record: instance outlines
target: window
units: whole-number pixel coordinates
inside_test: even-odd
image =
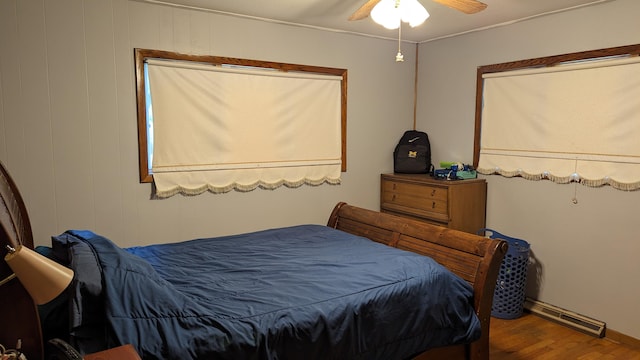
[[[478,87],[476,115],[476,132],[474,162],[480,173],[487,174],[498,174],[509,177],[517,176],[532,180],[548,179],[558,183],[576,182],[593,187],[608,185],[621,190],[640,190],[640,144],[636,141],[640,134],[640,64],[640,45],[634,45],[481,67],[478,70]]]
[[[293,187],[326,183],[339,184],[341,171],[346,171],[346,70],[221,57],[187,55],[152,50],[136,49],[136,67],[139,139],[140,182],[154,181],[157,196],[164,197],[178,193],[197,194],[205,191],[224,192],[232,190],[249,191],[257,187],[274,188],[283,185]]]

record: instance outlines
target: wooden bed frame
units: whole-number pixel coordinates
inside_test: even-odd
[[[489,359],[489,322],[494,289],[501,263],[507,248],[506,242],[490,239],[413,220],[351,206],[341,202],[337,204],[329,218],[328,226],[368,238],[374,241],[431,257],[473,285],[475,308],[481,322],[482,330],[482,338],[470,344],[433,349],[420,355],[416,359],[460,359],[485,360]],[[44,359],[44,352],[41,328],[36,305],[17,279],[13,279],[0,287],[0,343],[7,347],[14,347],[18,339],[21,339],[23,351],[29,360]],[[6,246],[16,247],[22,245],[33,248],[33,241],[31,227],[25,205],[15,184],[2,164],[0,162],[0,258],[4,259],[7,252]],[[0,264],[0,280],[4,279],[12,273],[6,262],[2,260]]]
[[[482,338],[470,344],[432,349],[420,355],[415,359],[456,359],[489,360],[489,333],[492,302],[499,269],[507,250],[507,243],[502,240],[491,239],[406,218],[359,208],[340,202],[333,210],[327,225],[350,233],[368,238],[379,243],[431,257],[471,284],[474,290],[474,305],[476,313],[481,321]]]
[[[8,348],[15,348],[18,339],[21,339],[23,351],[28,360],[43,358],[42,333],[37,308],[35,304],[28,293],[16,278],[0,286],[0,344]],[[33,249],[33,241],[31,227],[25,206],[16,186],[1,162],[0,164],[0,281],[13,273],[4,259],[8,252],[6,245],[16,248],[21,244]]]

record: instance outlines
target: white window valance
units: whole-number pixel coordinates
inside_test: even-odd
[[[629,190],[640,190],[640,100],[640,57],[603,60],[550,67],[510,71],[483,75],[483,92],[482,125],[478,171],[484,174],[500,174],[506,176],[520,176],[530,179],[548,179],[561,183],[576,181],[588,186],[610,185],[618,189]]]
[[[341,85],[342,77],[338,76],[234,67],[224,67],[183,61],[147,60],[149,86],[153,113],[153,142],[152,169],[157,197],[167,197],[179,193],[194,195],[207,191],[218,193],[233,190],[248,191],[260,187],[271,189],[281,186],[297,187],[304,184],[317,185],[325,183],[340,184],[342,147],[341,138]]]

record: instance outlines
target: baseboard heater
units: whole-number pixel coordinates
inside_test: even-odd
[[[569,327],[585,333],[599,337],[604,337],[606,325],[605,323],[546,303],[529,298],[525,299],[524,308],[537,315],[556,321]]]

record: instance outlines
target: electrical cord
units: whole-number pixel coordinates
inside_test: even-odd
[[[22,342],[21,339],[18,339],[15,349],[7,349],[4,345],[0,344],[0,360],[27,360],[25,356],[21,351]]]

